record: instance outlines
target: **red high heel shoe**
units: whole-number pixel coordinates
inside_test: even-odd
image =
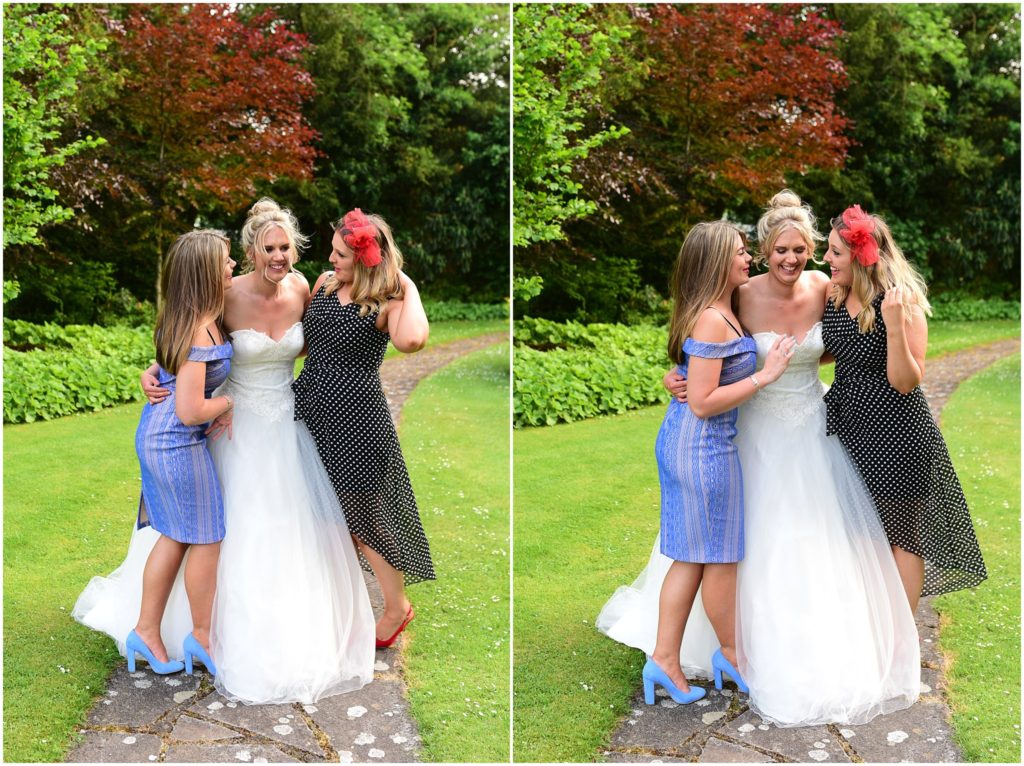
[[[411,603],[404,620],[393,634],[388,639],[384,640],[377,638],[376,641],[376,648],[387,648],[391,646],[402,632],[412,620],[415,616]]]

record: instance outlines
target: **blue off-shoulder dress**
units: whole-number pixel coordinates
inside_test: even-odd
[[[206,424],[192,426],[184,425],[175,413],[176,377],[160,367],[158,375],[159,385],[171,391],[163,401],[155,405],[145,405],[136,434],[135,444],[142,475],[142,488],[139,505],[138,528],[150,525],[163,535],[182,543],[205,544],[221,541],[225,535],[224,510],[220,486],[207,445]],[[231,344],[226,343],[207,347],[192,346],[187,360],[206,363],[204,394],[208,399],[216,387],[225,381],[230,371]]]
[[[656,440],[655,451],[658,463],[661,494],[661,553],[675,560],[696,563],[733,563],[742,560],[744,555],[742,474],[736,447],[733,442],[736,432],[737,409],[702,419],[693,414],[688,404],[672,399]],[[749,376],[756,371],[756,343],[749,335],[721,343],[701,342],[688,337],[683,344],[683,362],[677,369],[686,376],[691,357],[723,359],[719,385],[727,385]]]

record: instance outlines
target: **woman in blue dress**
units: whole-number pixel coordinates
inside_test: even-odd
[[[224,536],[224,510],[217,478],[204,436],[208,422],[232,410],[233,402],[229,396],[208,397],[227,378],[232,350],[218,325],[224,309],[224,290],[230,286],[233,262],[228,239],[218,232],[204,230],[188,232],[177,239],[168,250],[161,276],[161,290],[165,300],[153,330],[160,383],[170,394],[159,404],[144,407],[136,435],[136,448],[141,467],[142,487],[138,512],[138,527],[150,526],[161,534],[144,565],[141,607],[135,626],[123,643],[131,672],[135,669],[136,654],[142,655],[156,673],[172,673],[191,665],[193,655],[212,668],[209,658],[209,632],[220,542]],[[160,628],[166,604],[187,551],[184,582],[193,621],[193,632],[173,639],[183,641],[185,663],[169,659]],[[94,613],[75,616],[89,625],[105,616]]]
[[[751,337],[740,332],[731,304],[734,290],[749,280],[750,257],[742,231],[725,221],[697,224],[688,234],[679,253],[671,283],[674,306],[670,325],[669,354],[689,381],[688,402],[671,401],[655,445],[661,488],[661,553],[674,560],[661,588],[656,648],[642,671],[646,703],[654,704],[654,684],[663,686],[675,702],[685,704],[703,698],[705,689],[689,686],[680,664],[680,649],[684,628],[699,588],[705,609],[721,646],[711,659],[719,689],[723,670],[730,674],[742,691],[746,689],[736,670],[735,617],[736,565],[743,557],[743,492],[740,466],[733,440],[737,406],[777,379],[785,370],[796,339],[781,335],[771,346],[764,368],[755,375],[756,345]]]

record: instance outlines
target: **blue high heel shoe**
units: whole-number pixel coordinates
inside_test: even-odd
[[[184,639],[183,646],[185,666],[186,674],[193,675],[193,657],[199,659],[211,674],[217,676],[217,671],[215,665],[209,655],[191,633]]]
[[[154,654],[133,629],[125,639],[128,668],[129,672],[136,672],[136,653],[141,654],[148,662],[154,673],[161,674],[168,674],[177,672],[182,670],[184,666],[182,662],[175,660],[164,662],[157,660]]]
[[[712,655],[712,666],[714,673],[715,688],[722,691],[722,673],[725,672],[734,680],[739,691],[749,694],[749,688],[733,665],[727,660],[719,649]]]
[[[682,692],[675,684],[653,660],[649,657],[643,669],[642,674],[646,704],[651,705],[655,704],[655,684],[662,686],[668,693],[672,700],[679,704],[688,704],[696,701],[704,697],[706,693],[704,688],[691,685],[689,692]]]

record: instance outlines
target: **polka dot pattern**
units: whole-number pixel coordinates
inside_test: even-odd
[[[901,394],[890,385],[886,376],[887,338],[879,294],[875,300],[876,324],[872,332],[861,335],[856,321],[843,306],[836,307],[830,300],[825,309],[822,331],[825,347],[836,359],[835,381],[825,397],[827,412],[827,433],[838,437],[851,456],[870,491],[890,543],[925,559],[924,597],[975,586],[988,577],[962,488],[954,469],[943,438],[919,386],[908,394]]]
[[[358,304],[340,304],[336,293],[327,296],[322,286],[314,296],[302,322],[309,354],[299,378],[292,384],[295,395],[295,420],[305,420],[337,495],[352,534],[404,574],[406,584],[435,579],[433,563],[393,421],[390,415],[379,372],[389,337],[375,327],[376,312],[360,317]]]

